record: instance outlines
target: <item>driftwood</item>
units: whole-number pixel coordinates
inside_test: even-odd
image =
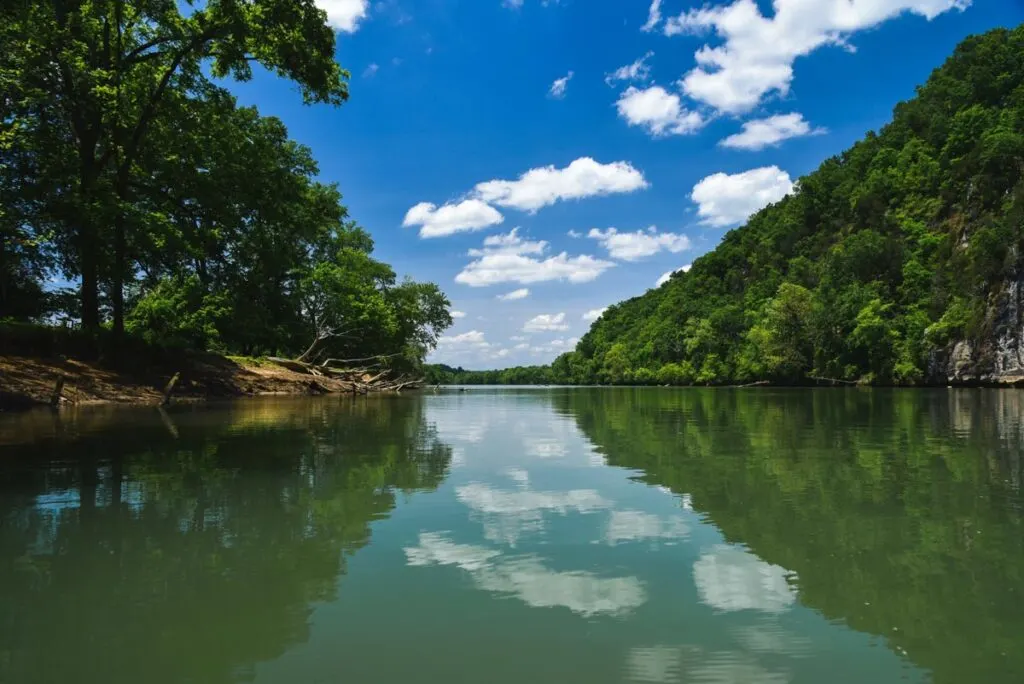
[[[366,395],[372,392],[395,392],[420,387],[424,380],[403,375],[396,378],[391,378],[391,369],[384,369],[371,376],[370,371],[377,371],[379,364],[373,367],[344,368],[336,365],[344,360],[328,359],[321,364],[315,364],[295,359],[288,359],[277,357],[269,357],[268,361],[294,372],[306,374],[316,377],[326,377],[342,382],[344,392]],[[354,362],[366,361],[371,359],[353,359],[347,361]],[[327,389],[318,383],[314,383],[321,389]],[[389,357],[371,357],[380,360]]]
[[[65,376],[62,375],[57,378],[50,400],[50,406],[54,408],[58,407],[62,398],[62,393],[66,380]]]
[[[341,359],[329,358],[323,361],[320,365],[324,367],[331,366],[337,366],[347,364],[381,360],[396,357],[402,355],[399,353],[384,355],[352,359]]]
[[[164,390],[161,406],[169,405],[173,391],[180,378],[180,373],[175,373],[166,386]]]
[[[855,381],[851,381],[817,376],[808,376],[808,378],[817,382],[822,382],[834,385],[842,384],[845,385],[855,385],[859,384]]]

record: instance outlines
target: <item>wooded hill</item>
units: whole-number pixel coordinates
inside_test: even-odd
[[[450,375],[461,382],[513,382],[525,376],[532,382],[642,384],[741,384],[759,381],[798,383],[817,378],[884,384],[910,384],[956,380],[1020,381],[1024,376],[1021,246],[1024,228],[1024,27],[996,30],[965,40],[910,101],[896,105],[892,122],[800,179],[793,194],[753,215],[745,225],[726,234],[715,250],[695,260],[689,273],[678,272],[663,286],[608,308],[573,351],[558,357],[550,367]]]

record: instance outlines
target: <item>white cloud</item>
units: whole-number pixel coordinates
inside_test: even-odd
[[[482,248],[470,250],[469,255],[475,258],[455,278],[456,282],[474,287],[482,287],[504,283],[528,284],[556,280],[563,280],[576,284],[591,281],[616,264],[587,255],[571,257],[565,252],[545,258],[540,258],[548,248],[547,241],[528,241],[519,237],[516,229],[507,234],[487,237]]]
[[[465,318],[467,314],[461,311],[454,310],[450,312],[451,318],[458,319]]]
[[[575,160],[563,169],[557,169],[553,165],[529,170],[521,175],[518,180],[493,180],[480,183],[475,187],[474,196],[481,200],[501,206],[532,212],[561,200],[578,199],[620,193],[627,193],[646,188],[648,184],[640,171],[627,162],[619,161],[603,164],[587,156]]]
[[[607,309],[607,307],[602,308],[590,310],[584,313],[581,317],[583,321],[588,322],[593,322],[600,318]]]
[[[524,0],[502,0],[502,5],[510,9],[519,9],[524,5]]]
[[[642,90],[631,85],[620,97],[616,105],[620,117],[626,120],[629,125],[643,127],[653,136],[679,135],[693,133],[701,128],[705,122],[699,112],[687,110],[683,105],[678,94],[670,93],[660,86],[655,85]]]
[[[731,135],[719,142],[721,146],[729,148],[756,151],[779,143],[787,139],[826,133],[825,128],[813,129],[800,113],[789,113],[744,122],[742,132]]]
[[[570,326],[565,322],[566,316],[565,312],[556,314],[541,314],[536,316],[525,323],[522,331],[530,333],[567,330]]]
[[[379,69],[379,65],[376,63],[370,63],[363,72],[363,77],[368,78],[373,76],[377,73]]]
[[[660,12],[662,0],[652,0],[650,7],[649,6],[648,18],[645,24],[641,27],[641,31],[648,32],[654,30],[661,20],[662,16]]]
[[[570,237],[576,239],[581,237],[584,235],[580,232],[575,230],[569,230],[567,233],[568,237]]]
[[[486,341],[484,332],[473,330],[453,336],[441,336],[438,340],[438,345],[441,347],[468,349],[473,348],[486,348],[491,345]]]
[[[467,199],[456,204],[450,203],[440,207],[428,202],[422,202],[409,209],[403,222],[403,227],[420,226],[419,234],[421,238],[430,238],[448,236],[456,233],[474,231],[502,223],[505,219],[498,211],[479,199]]]
[[[680,272],[686,273],[690,270],[692,266],[691,264],[687,264],[680,268],[669,271],[663,274],[659,278],[656,283],[656,287],[660,287],[670,280],[672,275],[675,273]]]
[[[723,112],[740,113],[753,109],[769,93],[788,94],[793,77],[793,64],[797,57],[804,56],[825,45],[849,46],[848,40],[852,34],[907,12],[930,19],[951,9],[966,9],[972,0],[794,0],[774,0],[771,18],[763,15],[754,0],[737,0],[731,4],[691,9],[667,20],[664,29],[666,35],[689,34],[713,31],[723,42],[717,46],[704,45],[694,54],[698,65],[683,77],[680,85],[687,96]]]
[[[351,33],[356,31],[360,22],[367,17],[369,8],[369,0],[316,0],[316,5],[326,12],[328,24],[337,30],[344,32]]]
[[[615,545],[621,542],[627,542],[656,539],[679,539],[688,536],[689,530],[686,524],[679,518],[664,518],[644,512],[627,510],[627,511],[612,511],[606,528],[605,539],[608,544]]]
[[[613,86],[618,82],[625,82],[636,81],[643,82],[648,80],[650,75],[650,66],[645,62],[654,55],[654,51],[648,51],[645,55],[630,64],[622,66],[605,76],[605,81],[609,86]]]
[[[550,96],[556,99],[561,99],[565,97],[566,92],[569,81],[573,78],[574,72],[570,70],[566,76],[556,79],[550,87],[549,92]]]
[[[638,231],[630,233],[619,232],[616,228],[612,227],[605,230],[591,229],[588,234],[589,238],[597,240],[609,253],[611,257],[628,261],[635,261],[658,253],[663,250],[676,253],[689,249],[691,245],[689,238],[685,235],[668,233],[658,233],[656,228],[652,226],[646,231]]]
[[[532,355],[560,354],[574,349],[579,341],[578,337],[570,338],[555,338],[544,344],[532,345],[520,345],[528,348]],[[534,440],[530,442],[528,452],[538,457],[547,458],[558,456],[564,456],[567,452],[563,444],[558,441],[548,440]]]
[[[520,300],[526,298],[530,295],[530,290],[527,288],[520,288],[498,296],[496,298],[502,301],[509,301]]]
[[[694,564],[693,573],[700,600],[715,609],[725,611],[756,610],[771,613],[779,613],[787,611],[795,601],[796,595],[788,580],[793,574],[780,566],[768,564],[749,552],[733,546],[717,545],[698,559]]]
[[[646,593],[642,583],[634,576],[602,578],[588,572],[560,572],[546,568],[538,558],[527,556],[504,560],[499,552],[487,547],[453,542],[441,533],[420,533],[417,546],[404,548],[409,566],[427,566],[431,565],[454,566],[468,573],[479,590],[514,596],[528,606],[541,608],[562,607],[584,616],[625,614],[637,608],[646,601]]]
[[[695,185],[690,197],[698,206],[698,214],[707,225],[722,227],[742,223],[760,209],[783,198],[794,189],[789,174],[775,166],[757,168],[736,174],[717,173],[706,177]]]
[[[524,342],[529,339],[527,338],[529,337],[518,335],[514,336],[513,336],[509,339],[512,341],[520,342]]]

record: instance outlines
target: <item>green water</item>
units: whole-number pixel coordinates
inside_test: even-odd
[[[326,684],[696,682],[701,683],[1024,682],[1024,454],[1024,391],[671,390],[649,389],[484,390],[408,397],[286,399],[158,410],[115,408],[0,416],[0,681],[16,683],[157,684],[242,682]]]

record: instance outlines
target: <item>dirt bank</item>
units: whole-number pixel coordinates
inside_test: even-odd
[[[142,404],[160,404],[164,388],[175,373],[181,373],[173,394],[174,400],[191,400],[276,394],[318,394],[349,391],[350,386],[339,380],[295,372],[273,364],[250,359],[203,354],[184,357],[172,367],[150,367],[133,371],[118,370],[95,363],[60,357],[44,358],[13,355],[0,355],[0,410],[16,410],[49,403],[58,379],[66,378],[60,403],[120,402]]]

